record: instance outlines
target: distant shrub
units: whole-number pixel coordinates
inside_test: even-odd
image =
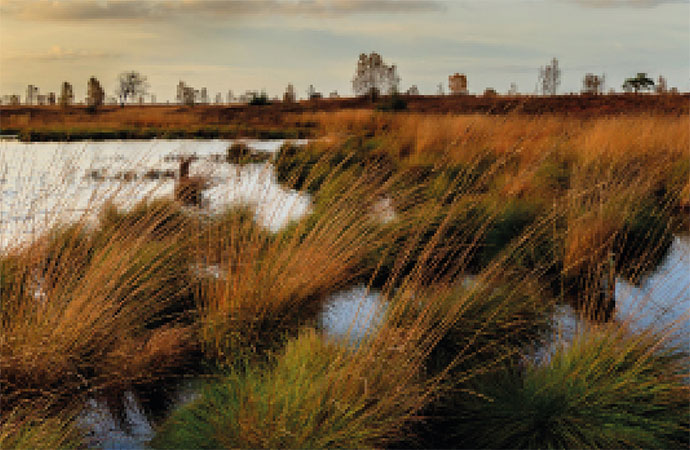
[[[376,109],[382,111],[402,111],[407,109],[407,102],[404,97],[399,94],[395,93],[378,102]]]
[[[250,105],[261,106],[270,104],[270,102],[268,96],[265,92],[263,92],[259,94],[254,93],[249,103]]]

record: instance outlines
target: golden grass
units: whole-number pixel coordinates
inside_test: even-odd
[[[10,410],[3,409],[3,414],[0,420],[0,447],[4,449],[74,449],[83,448],[83,435],[74,421],[80,408],[71,407],[64,408],[58,417],[49,411],[42,411],[40,405],[32,404]]]
[[[126,387],[135,382],[151,381],[164,374],[173,366],[177,366],[195,344],[190,329],[173,323],[163,328],[154,324],[165,320],[161,315],[190,293],[191,285],[180,252],[182,248],[174,240],[154,241],[151,229],[160,219],[153,219],[144,232],[134,235],[122,230],[94,237],[84,235],[84,224],[77,224],[26,249],[14,249],[15,255],[4,256],[3,262],[14,261],[14,268],[9,274],[2,293],[3,299],[2,330],[0,341],[3,410],[27,398],[54,398],[58,405],[76,394]]]
[[[15,411],[32,399],[48,399],[50,414],[17,412],[0,427],[0,436],[16,436],[23,423],[39,424],[35,442],[62,443],[41,435],[40,423],[59,432],[64,427],[49,416],[71,398],[157,380],[176,370],[200,346],[208,360],[231,371],[220,400],[211,398],[201,427],[212,424],[216,445],[232,447],[383,446],[404,438],[406,425],[436,396],[468,387],[468,381],[516,357],[540,330],[554,295],[545,287],[560,277],[589,275],[598,281],[609,255],[625,243],[624,235],[653,225],[635,222],[650,204],[662,223],[690,188],[686,162],[690,151],[690,134],[686,117],[633,116],[587,119],[555,117],[422,115],[351,110],[295,116],[296,120],[316,122],[326,139],[312,143],[306,151],[318,156],[303,185],[319,179],[313,214],[275,234],[259,228],[248,210],[235,210],[206,219],[194,217],[169,204],[153,204],[122,214],[107,209],[95,231],[79,223],[2,257],[3,309],[0,343],[3,413]],[[328,342],[311,329],[327,295],[355,283],[371,281],[384,268],[391,270],[382,292],[389,307],[382,327],[354,348]],[[471,288],[461,283],[480,245],[498,246],[490,261],[478,265],[479,277]],[[384,226],[372,216],[373,205],[383,197],[392,197],[398,217]],[[354,153],[366,149],[389,158],[389,165],[352,153],[331,161],[327,159],[354,141]],[[185,323],[179,323],[180,304],[193,297],[196,302]],[[211,264],[221,268],[218,279],[193,271]],[[581,298],[594,298],[599,286],[594,283],[577,292]],[[230,391],[234,408],[220,411]],[[245,373],[236,362],[249,359]],[[523,225],[522,215],[535,215]]]
[[[380,195],[380,188],[374,188],[363,178],[353,182],[346,190],[337,194],[314,216],[303,219],[275,237],[270,237],[249,219],[247,213],[242,211],[231,212],[224,220],[212,225],[208,235],[202,235],[199,255],[201,261],[212,261],[222,268],[222,278],[207,281],[199,306],[202,326],[202,338],[210,355],[231,361],[238,356],[235,351],[280,341],[301,321],[308,323],[318,310],[326,295],[348,286],[364,273],[362,262],[369,251],[382,240],[382,231],[371,218],[366,208]]]
[[[632,115],[586,119],[549,116],[424,115],[411,113],[386,114],[372,111],[345,111],[334,113],[317,113],[306,117],[320,123],[322,130],[332,142],[358,131],[374,132],[382,142],[380,147],[403,165],[429,164],[438,167],[461,164],[473,166],[486,157],[491,161],[493,190],[502,196],[526,198],[549,207],[554,205],[569,218],[566,257],[571,267],[584,258],[580,255],[598,254],[598,249],[612,239],[621,223],[630,213],[637,199],[653,196],[659,188],[671,182],[677,184],[668,188],[671,198],[664,200],[670,209],[686,205],[690,200],[687,168],[681,169],[683,162],[690,160],[690,129],[687,116]],[[559,165],[568,172],[563,188],[555,191],[541,180],[559,169]],[[681,175],[678,181],[671,181],[674,172]]]

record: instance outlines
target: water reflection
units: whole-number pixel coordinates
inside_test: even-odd
[[[386,305],[380,292],[371,291],[363,284],[350,289],[338,292],[329,297],[325,304],[320,319],[321,324],[327,335],[341,339],[346,339],[354,343],[360,341],[381,324],[384,318]]]
[[[25,143],[16,141],[0,141],[0,249],[29,239],[57,222],[68,222],[95,215],[103,201],[110,198],[121,207],[128,207],[146,198],[157,197],[172,197],[180,157],[193,157],[195,161],[191,166],[190,175],[207,177],[212,187],[204,194],[207,205],[212,212],[239,203],[254,205],[258,222],[274,231],[309,211],[311,201],[309,195],[280,187],[270,164],[250,164],[241,166],[224,163],[226,150],[235,141],[227,140],[152,140],[148,141],[58,142]],[[285,141],[260,141],[247,140],[241,141],[254,151],[276,153]],[[306,141],[295,141],[300,145]]]
[[[616,320],[630,323],[633,329],[643,329],[649,327],[653,327],[661,331],[665,329],[671,331],[668,326],[673,323],[679,327],[675,334],[675,339],[683,339],[687,344],[686,348],[690,348],[690,236],[675,236],[671,248],[660,266],[637,286],[620,279],[616,279]]]
[[[616,306],[614,320],[619,323],[624,324],[633,332],[651,328],[656,331],[668,334],[668,342],[690,350],[690,236],[674,236],[672,244],[661,265],[643,279],[639,285],[634,285],[623,279],[617,277],[615,294]],[[538,349],[533,356],[537,361],[552,355],[558,345],[570,343],[577,334],[586,330],[589,324],[578,312],[568,305],[558,305],[552,316],[555,333],[547,342],[544,348]]]
[[[121,449],[141,449],[148,448],[147,444],[155,435],[156,424],[143,408],[139,398],[133,392],[127,392],[124,397],[122,416],[122,420],[115,417],[109,405],[105,401],[94,399],[88,401],[84,410],[78,418],[78,423],[85,433],[86,445],[90,448]],[[195,400],[200,394],[201,380],[189,380],[178,385],[171,394],[170,403],[165,410],[171,411]],[[160,418],[165,418],[165,414]]]

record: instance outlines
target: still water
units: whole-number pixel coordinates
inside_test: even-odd
[[[655,270],[643,278],[638,285],[617,277],[615,287],[615,309],[614,320],[634,332],[649,329],[662,333],[665,337],[667,343],[690,351],[690,235],[677,235],[662,262]],[[567,345],[579,333],[585,332],[591,324],[579,315],[573,308],[567,305],[559,305],[553,314],[554,336],[548,339],[545,347],[537,350],[533,356],[537,360],[541,360],[553,353],[558,345]]]
[[[247,204],[254,207],[257,221],[271,230],[276,230],[307,213],[311,204],[310,196],[278,185],[271,163],[238,165],[223,162],[227,149],[235,140],[174,140],[24,143],[10,140],[0,140],[0,249],[28,240],[56,222],[67,222],[95,216],[103,202],[108,199],[123,207],[128,207],[143,199],[158,197],[172,197],[180,158],[196,156],[190,168],[190,176],[202,175],[208,179],[210,187],[203,195],[209,211],[217,211],[234,204]],[[284,140],[268,141],[243,140],[255,152],[277,153]],[[306,141],[292,141],[303,145]]]

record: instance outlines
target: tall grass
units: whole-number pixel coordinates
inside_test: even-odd
[[[183,362],[179,359],[194,345],[191,328],[169,314],[190,308],[191,283],[183,253],[173,234],[162,240],[156,240],[154,230],[170,216],[159,211],[131,224],[132,231],[105,224],[95,232],[86,232],[86,223],[79,223],[53,232],[28,248],[14,250],[14,254],[3,255],[2,330],[0,341],[3,409],[31,399],[50,399],[58,408],[78,395],[125,388],[133,383],[151,382]]]
[[[177,411],[163,426],[152,444],[163,448],[179,446],[256,447],[376,447],[405,439],[406,424],[440,392],[441,381],[452,371],[470,379],[508,356],[515,357],[517,351],[542,325],[535,324],[545,305],[524,294],[526,283],[498,288],[505,265],[499,261],[486,269],[476,289],[463,288],[457,276],[470,258],[454,262],[445,258],[457,250],[443,241],[444,226],[431,226],[425,241],[412,240],[412,245],[421,245],[421,250],[399,252],[397,258],[411,268],[402,275],[394,267],[389,276],[401,280],[385,284],[384,291],[389,303],[384,324],[354,348],[326,341],[322,335],[303,331],[315,309],[333,288],[355,280],[358,272],[366,269],[371,246],[379,249],[394,242],[389,229],[373,220],[366,206],[381,195],[369,176],[355,177],[346,171],[340,174],[350,180],[349,189],[332,191],[332,183],[340,185],[339,175],[334,174],[320,186],[316,216],[304,220],[272,240],[247,226],[245,213],[232,214],[221,226],[238,225],[236,234],[226,231],[229,264],[226,276],[212,283],[216,287],[204,295],[201,318],[204,328],[205,343],[211,341],[210,355],[225,363],[231,374],[212,384],[197,401]],[[436,277],[431,269],[447,262],[459,265],[443,277]],[[251,352],[248,364],[240,363],[248,355],[237,351],[248,348]],[[285,350],[272,350],[288,335]],[[395,180],[385,180],[381,187],[396,184]],[[266,362],[256,355],[273,354]],[[291,316],[296,316],[303,321],[291,324]],[[418,218],[422,224],[436,217]],[[235,240],[244,239],[245,245],[238,245]]]
[[[234,371],[217,384],[208,388],[197,401],[173,414],[152,443],[155,448],[199,447],[250,448],[286,448],[367,447],[390,438],[426,389],[418,377],[411,376],[416,370],[410,368],[411,362],[399,352],[371,351],[365,353],[349,352],[336,344],[325,342],[318,333],[303,331],[296,340],[288,342],[284,349],[276,356],[272,366],[264,370],[249,367],[241,371]]]
[[[76,424],[75,419],[79,409],[73,407],[63,409],[58,417],[47,411],[41,411],[41,407],[35,404],[10,410],[3,410],[3,416],[0,420],[0,447],[4,448],[33,449],[49,449],[62,448],[77,449],[83,447],[83,434]]]
[[[688,358],[686,352],[665,348],[662,336],[647,332],[631,335],[621,326],[610,324],[603,327],[588,329],[577,335],[572,343],[563,343],[553,356],[542,363],[530,362],[522,369],[512,368],[487,376],[473,386],[473,396],[466,395],[456,421],[455,437],[459,446],[474,446],[494,448],[679,448],[688,446],[689,438],[688,404],[690,393],[687,383]]]
[[[570,296],[596,311],[602,275],[611,271],[635,280],[656,264],[670,244],[674,212],[683,207],[690,167],[687,162],[690,134],[683,118],[641,116],[587,120],[546,117],[424,116],[412,114],[352,111],[301,115],[299,121],[317,124],[325,137],[301,149],[284,147],[275,164],[279,179],[287,186],[310,191],[314,203],[310,214],[275,234],[258,226],[250,208],[237,207],[218,214],[196,214],[170,201],[146,201],[126,212],[106,206],[95,225],[82,222],[55,228],[30,244],[0,254],[1,319],[0,372],[3,417],[0,432],[2,447],[80,445],[73,419],[90,396],[114,397],[207,366],[216,374],[197,399],[173,412],[157,431],[154,447],[285,447],[478,446],[497,447],[670,446],[682,444],[687,432],[687,356],[669,351],[662,338],[647,332],[635,334],[615,323],[588,329],[544,362],[525,362],[524,356],[550,326],[551,307]],[[384,321],[358,342],[331,340],[319,328],[318,316],[328,295],[358,283],[381,289]],[[379,211],[382,200],[396,211],[385,219]]]
[[[235,211],[209,223],[207,233],[202,230],[199,256],[201,261],[215,261],[221,269],[221,278],[207,280],[199,306],[203,342],[208,355],[231,361],[248,349],[261,353],[284,338],[284,334],[314,319],[326,295],[348,286],[365,273],[362,262],[372,246],[382,239],[381,231],[368,214],[366,198],[375,198],[377,192],[365,178],[354,179],[348,188],[324,201],[315,213],[274,236],[269,235],[250,220],[247,212]]]

